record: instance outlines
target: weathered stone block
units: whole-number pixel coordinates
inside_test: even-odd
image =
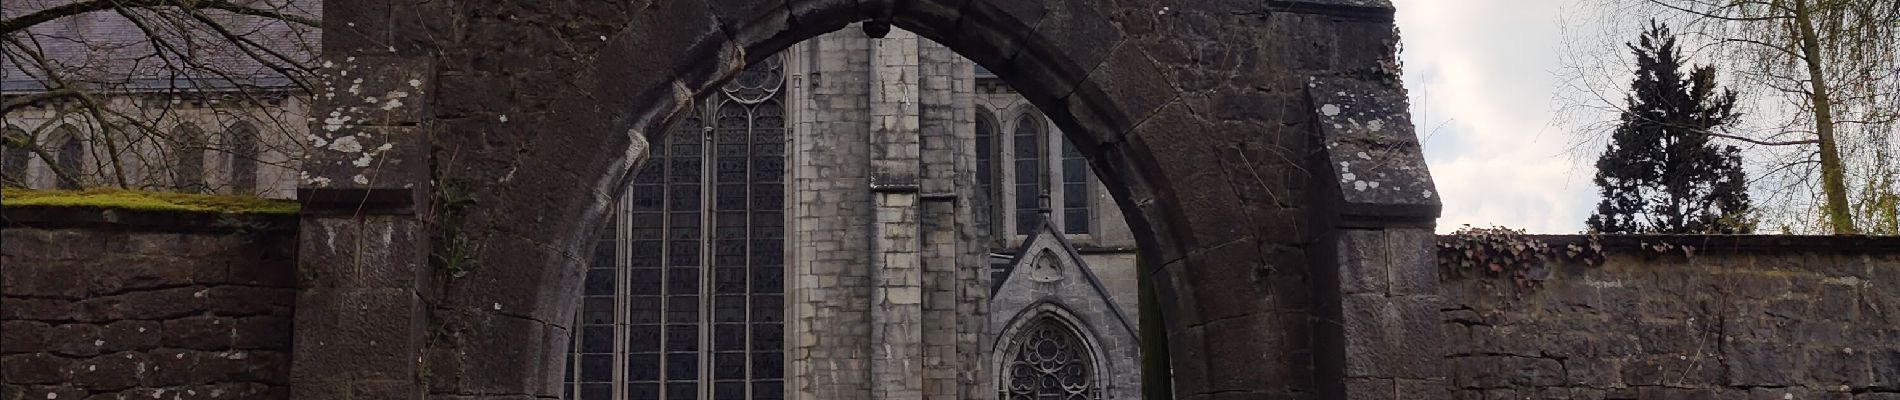
[[[1436,247],[1437,238],[1430,229],[1397,228],[1386,230],[1388,240],[1390,259],[1391,292],[1395,295],[1439,295],[1439,280]]]
[[[95,297],[79,302],[79,308],[83,310],[82,321],[113,321],[127,319],[146,319],[151,320],[175,318],[206,311],[202,286],[185,286],[162,289],[130,292],[113,296]]]
[[[149,370],[142,377],[142,385],[150,387],[164,387],[208,383],[202,379],[204,375],[198,373],[201,360],[206,352],[193,350],[173,349],[158,349],[148,353],[150,364]]]
[[[383,126],[417,124],[431,116],[429,107],[432,96],[430,81],[434,74],[432,58],[383,53],[324,57],[324,68],[320,70],[319,91],[312,110],[328,110],[314,115],[316,122],[311,124],[313,135],[334,141],[340,128],[352,126]]]
[[[100,326],[90,324],[63,324],[54,327],[48,339],[48,350],[57,354],[69,356],[91,356],[100,354],[104,344],[100,337]]]
[[[1359,217],[1410,220],[1436,218],[1440,207],[1438,197],[1414,135],[1402,91],[1390,85],[1348,78],[1313,80],[1308,88],[1325,155],[1326,164],[1344,202],[1340,211],[1350,219]]]
[[[421,221],[407,216],[368,216],[359,218],[306,218],[300,226],[300,250],[299,269],[304,286],[324,288],[418,288],[427,276],[428,241]]]
[[[34,353],[48,349],[48,339],[55,331],[53,325],[39,322],[7,319],[0,321],[0,354]]]
[[[352,214],[362,211],[409,213],[427,203],[427,196],[412,193],[425,192],[431,187],[430,164],[432,147],[427,132],[428,126],[387,126],[363,125],[332,120],[314,123],[307,153],[302,165],[302,184],[298,198],[309,211],[329,211]]]
[[[351,289],[327,290],[305,289],[299,296],[294,324],[297,328],[293,353],[293,379],[356,379],[367,380],[394,379],[406,381],[415,375],[421,350],[423,315],[421,300],[411,291],[404,289]]]
[[[150,363],[145,354],[137,352],[122,352],[94,357],[74,364],[73,384],[94,391],[114,391],[132,387],[139,384],[144,368]]]
[[[206,301],[210,310],[222,316],[239,316],[266,315],[274,312],[287,310],[295,304],[295,288],[276,288],[228,285],[210,287],[206,292]]]
[[[1339,232],[1338,246],[1339,290],[1341,294],[1374,294],[1385,295],[1390,289],[1390,269],[1387,235],[1387,230],[1346,229]]]
[[[164,343],[166,347],[205,350],[218,350],[230,348],[234,334],[235,325],[230,318],[210,316],[195,316],[163,321]]]
[[[150,350],[160,347],[162,340],[161,323],[157,321],[127,320],[113,322],[104,326],[100,334],[100,340],[104,342],[102,352],[114,352],[130,350]]]
[[[0,319],[15,320],[54,321],[69,321],[79,319],[78,304],[67,300],[8,297],[1,301],[7,302],[7,307],[0,307]]]
[[[5,376],[5,382],[10,385],[25,384],[60,384],[70,381],[74,370],[75,361],[71,359],[55,356],[50,353],[34,353],[0,356],[0,374]]]
[[[87,287],[81,274],[65,273],[75,267],[70,262],[10,260],[6,267],[0,269],[0,292],[10,296],[27,296],[43,298],[75,299],[85,296]]]

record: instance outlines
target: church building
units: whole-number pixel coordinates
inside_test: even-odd
[[[719,91],[703,95],[650,150],[601,240],[588,271],[570,366],[570,399],[829,399],[905,393],[943,399],[1133,399],[1139,397],[1135,245],[1119,211],[1079,153],[1045,117],[1000,79],[944,47],[901,30],[878,40],[849,28],[804,42],[748,68]]]

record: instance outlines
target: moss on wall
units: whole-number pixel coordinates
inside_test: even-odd
[[[109,208],[156,211],[249,214],[272,214],[276,215],[295,214],[299,211],[299,205],[293,201],[260,198],[252,196],[197,194],[108,189],[98,189],[82,191],[48,191],[7,188],[0,190],[0,206],[12,207],[27,206]]]

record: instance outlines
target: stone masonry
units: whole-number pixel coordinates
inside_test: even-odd
[[[1377,334],[1408,338],[1428,315],[1381,316],[1378,324],[1408,329],[1365,330],[1359,314],[1345,313],[1331,252],[1340,229],[1411,229],[1429,226],[1437,210],[1416,146],[1398,81],[1391,5],[1381,0],[1280,0],[1244,3],[952,0],[641,1],[605,3],[451,3],[424,1],[329,0],[322,12],[326,29],[322,51],[329,64],[312,132],[332,151],[312,155],[299,196],[306,204],[299,264],[314,276],[298,297],[298,348],[290,386],[296,398],[546,397],[558,395],[582,269],[601,222],[646,152],[691,103],[750,64],[812,38],[867,20],[861,31],[883,37],[893,25],[981,64],[1043,111],[1086,157],[1124,215],[1155,281],[1180,398],[1381,398],[1399,386],[1443,383],[1429,371],[1390,371],[1355,365],[1354,346]],[[809,374],[794,384],[811,398],[908,398],[948,392],[926,374],[897,373],[881,356],[929,360],[930,324],[923,279],[931,233],[907,232],[821,236],[827,228],[795,222],[794,235],[813,235],[810,268],[839,268],[795,285],[845,297],[796,300],[796,340],[849,342],[880,335],[923,347],[880,349],[847,345],[809,347]],[[808,193],[865,219],[914,217],[930,226],[929,192],[868,196],[880,171],[918,175],[899,167],[831,165],[833,175],[797,175],[797,184],[859,188]],[[842,135],[869,134],[887,122],[796,117]],[[879,317],[860,311],[879,295],[887,305],[923,310],[913,326],[898,312]],[[1383,293],[1352,303],[1387,310],[1418,293]],[[891,257],[829,266],[812,260],[876,253]],[[930,162],[868,146],[861,151],[913,165]],[[812,89],[869,82],[827,77],[807,82]],[[920,292],[871,292],[879,281],[919,287]],[[399,91],[406,101],[387,110],[365,105]],[[960,325],[953,349],[969,349],[974,332]],[[1423,262],[1391,265],[1394,270],[1432,274]],[[854,270],[853,265],[920,269],[916,271]],[[923,98],[932,74],[913,74]],[[867,117],[888,109],[876,102],[861,107]],[[358,329],[347,322],[366,316],[377,324]],[[1334,166],[1353,157],[1371,157],[1375,162]],[[825,147],[797,162],[829,156]]]
[[[5,207],[0,265],[0,399],[283,399],[288,397],[294,295],[294,217],[242,217],[105,210]]]
[[[1447,347],[1441,364],[1448,372],[1459,399],[1900,399],[1900,284],[1900,238],[1733,236],[1620,236],[1601,239],[1608,259],[1602,266],[1555,265],[1537,275],[1539,287],[1525,288],[1490,278],[1449,279],[1441,285],[1445,304],[1439,314]],[[1584,243],[1578,236],[1535,237],[1559,246]]]

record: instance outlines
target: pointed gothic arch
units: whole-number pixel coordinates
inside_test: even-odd
[[[984,106],[977,105],[974,112],[975,162],[978,203],[984,219],[984,223],[993,243],[1004,243],[1007,238],[1005,206],[1002,188],[998,181],[1003,175],[1000,170],[1002,161],[1006,159],[1001,150],[1002,131],[994,113]]]
[[[85,163],[88,157],[86,146],[78,128],[71,124],[63,124],[55,129],[48,141],[55,146],[55,159],[48,163],[49,169],[58,169],[51,173],[58,188],[68,190],[80,189],[82,185],[81,181],[85,175]]]
[[[23,187],[28,187],[30,182],[27,174],[29,163],[32,158],[32,153],[27,147],[32,145],[31,140],[26,131],[12,124],[7,124],[0,132],[0,153],[0,185]]]
[[[223,137],[227,144],[228,153],[226,162],[229,176],[228,183],[232,191],[239,194],[253,194],[257,191],[260,157],[262,156],[257,129],[248,121],[237,121],[225,128]]]
[[[1042,114],[1029,109],[1017,113],[1011,124],[1010,130],[1012,189],[1013,194],[1011,234],[1017,236],[1030,234],[1041,222],[1042,209],[1051,205],[1042,204],[1043,196],[1048,194],[1049,170],[1047,162],[1048,146],[1048,133]]]
[[[1054,0],[676,1],[620,3],[556,3],[524,10],[513,5],[326,0],[326,26],[355,25],[324,32],[324,57],[343,66],[325,73],[372,77],[364,91],[428,90],[393,112],[360,115],[323,136],[349,135],[396,148],[372,169],[352,166],[360,154],[324,150],[305,161],[305,260],[351,260],[323,246],[313,233],[370,228],[464,236],[484,244],[467,255],[473,273],[456,280],[379,280],[359,276],[425,276],[430,255],[455,250],[453,241],[362,242],[392,259],[353,260],[320,272],[315,286],[299,296],[298,320],[371,313],[408,341],[355,340],[363,333],[339,325],[299,324],[298,343],[329,343],[318,351],[298,351],[293,392],[365,387],[422,393],[554,396],[559,388],[558,360],[576,301],[584,256],[631,173],[687,113],[695,95],[710,92],[751,64],[803,40],[865,20],[865,31],[879,36],[895,25],[945,46],[996,73],[1050,118],[1078,146],[1123,212],[1151,270],[1181,397],[1337,398],[1394,387],[1399,380],[1443,381],[1421,361],[1367,367],[1345,356],[1351,351],[1387,351],[1400,344],[1434,343],[1435,324],[1365,319],[1432,314],[1435,298],[1424,292],[1349,293],[1334,253],[1344,234],[1429,229],[1438,210],[1399,85],[1391,5],[1384,1],[1276,0],[1261,2],[1188,2]],[[422,223],[415,215],[443,192],[479,199],[447,221]],[[1382,179],[1378,188],[1357,192],[1342,176]],[[1422,261],[1392,268],[1431,277],[1434,267]],[[357,108],[339,101],[312,111],[312,116]],[[424,328],[457,336],[423,342]],[[456,151],[454,159],[430,157],[434,148]],[[1429,331],[1367,329],[1433,325]],[[1407,312],[1349,313],[1342,310],[1400,309]],[[1350,162],[1357,153],[1390,162]],[[1206,61],[1183,48],[1224,56]]]
[[[1112,380],[1103,378],[1116,374],[1112,366],[1106,362],[1102,347],[1094,332],[1076,314],[1057,304],[1043,302],[1023,310],[1012,318],[1005,329],[999,332],[992,350],[992,370],[997,400],[1096,400],[1106,398],[1111,390]]]
[[[182,192],[194,193],[206,191],[205,158],[207,138],[205,132],[194,123],[179,123],[172,129],[168,151],[170,162],[170,175],[172,179],[172,189]]]

